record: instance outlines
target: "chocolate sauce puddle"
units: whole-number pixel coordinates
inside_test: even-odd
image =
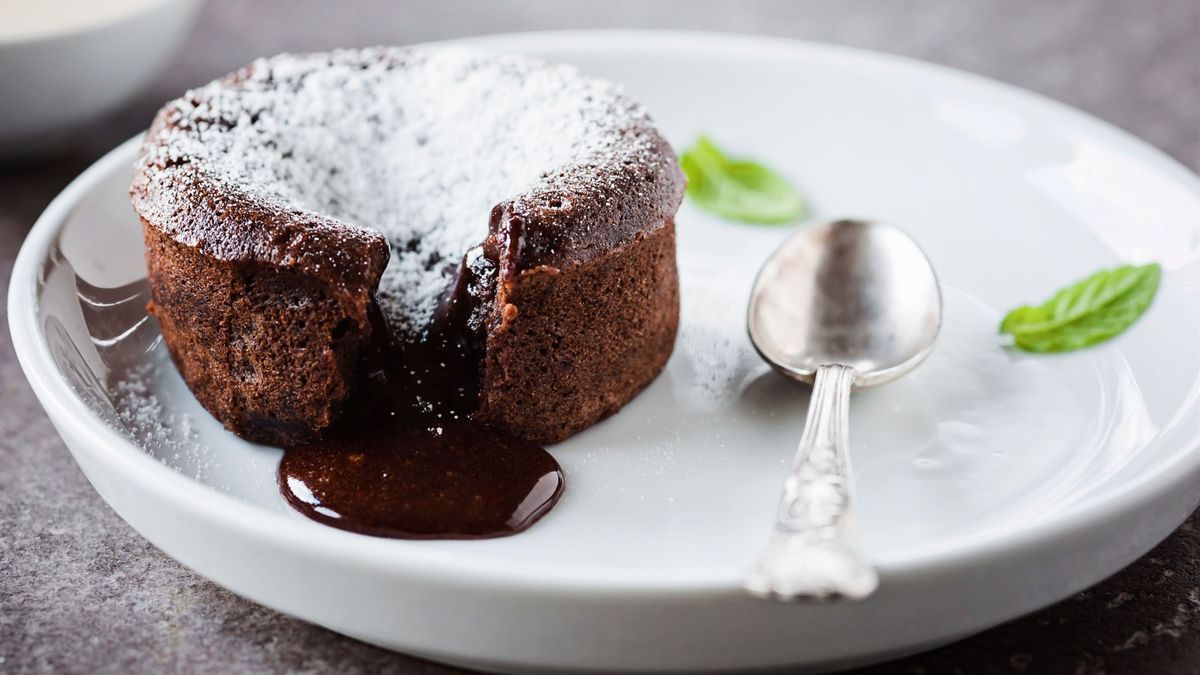
[[[417,539],[452,538],[484,538],[511,535],[528,528],[553,506],[563,489],[563,477],[557,462],[541,447],[469,422],[455,422],[442,427],[442,432],[404,424],[369,427],[335,434],[328,440],[287,449],[279,469],[280,487],[287,502],[309,518],[330,526],[374,536]]]
[[[286,448],[277,475],[284,499],[302,514],[325,525],[368,535],[409,539],[474,539],[512,535],[527,529],[552,508],[563,491],[564,477],[556,460],[539,445],[467,420],[464,411],[474,410],[474,365],[469,346],[459,342],[451,347],[409,349],[407,355],[391,348],[377,351],[367,359],[365,384],[350,405],[348,417],[320,441]]]

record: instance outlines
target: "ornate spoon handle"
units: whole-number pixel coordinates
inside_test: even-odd
[[[853,509],[854,493],[849,470],[848,445],[849,398],[855,377],[854,369],[841,365],[822,365],[817,371],[804,433],[784,486],[773,534],[744,583],[745,588],[754,595],[784,600],[823,599],[837,597],[860,599],[872,593],[879,583],[874,569],[864,561],[857,547]]]

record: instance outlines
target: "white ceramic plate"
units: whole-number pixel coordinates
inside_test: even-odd
[[[125,144],[79,177],[34,226],[14,271],[9,311],[18,355],[39,398],[88,477],[110,505],[148,539],[197,572],[257,602],[379,645],[483,669],[693,670],[783,666],[827,667],[893,656],[955,639],[1049,604],[1100,580],[1147,551],[1182,521],[1200,498],[1200,180],[1161,154],[1097,120],[1029,94],[943,68],[851,50],[756,38],[670,33],[556,33],[465,40],[484,49],[535,54],[619,81],[648,106],[677,148],[705,130],[733,151],[764,159],[802,186],[819,213],[882,217],[907,229],[925,248],[946,287],[946,326],[935,354],[911,376],[853,399],[852,443],[865,549],[881,571],[881,590],[861,604],[785,605],[751,599],[738,590],[740,578],[769,529],[780,482],[805,417],[806,391],[769,372],[748,344],[742,319],[749,286],[761,261],[791,229],[722,223],[685,204],[678,219],[683,305],[682,332],[667,371],[622,413],[553,448],[570,482],[561,504],[527,534],[498,540],[409,542],[369,538],[317,525],[290,511],[275,489],[276,449],[250,445],[226,433],[196,404],[170,366],[141,307],[142,244],[126,193],[136,141]],[[1166,276],[1154,305],[1139,323],[1112,343],[1068,356],[1030,356],[1005,350],[995,328],[1003,309],[1035,300],[1103,266],[1152,260],[1162,262]],[[140,386],[116,385],[132,368],[141,374]]]

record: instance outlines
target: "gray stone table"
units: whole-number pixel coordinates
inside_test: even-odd
[[[14,256],[31,223],[56,192],[100,154],[144,127],[160,102],[262,54],[382,43],[399,44],[464,35],[537,29],[601,27],[668,27],[762,33],[855,45],[937,62],[991,76],[1072,104],[1143,137],[1194,170],[1200,169],[1200,0],[1000,0],[753,2],[607,0],[591,2],[358,2],[210,0],[182,49],[156,82],[134,102],[83,131],[65,155],[38,164],[0,168],[0,284],[5,295]],[[136,535],[93,492],[41,411],[18,368],[7,329],[0,333],[0,672],[328,672],[449,673],[458,671],[379,650],[248,603],[187,571]],[[1200,517],[1195,516],[1147,556],[1106,582],[1048,609],[939,650],[870,670],[879,673],[1199,673],[1200,664]]]

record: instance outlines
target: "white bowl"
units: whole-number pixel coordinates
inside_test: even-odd
[[[65,28],[0,39],[0,147],[0,160],[40,153],[66,132],[120,105],[151,80],[178,46],[195,16],[200,0],[150,0],[107,16],[100,15],[94,20],[64,23]]]
[[[396,541],[356,535],[309,521],[286,507],[274,480],[280,450],[246,443],[227,433],[197,405],[166,358],[144,310],[142,242],[126,193],[137,139],[115,150],[70,185],[36,223],[15,264],[8,306],[14,345],[34,391],[97,492],[135,529],[189,568],[256,602],[381,646],[480,668],[512,670],[681,671],[797,666],[823,668],[891,656],[963,637],[1067,597],[1134,561],[1180,524],[1200,498],[1200,180],[1160,153],[1102,122],[1033,95],[954,71],[858,51],[757,38],[669,33],[582,32],[470,39],[463,44],[569,62],[622,83],[647,105],[677,148],[705,130],[733,151],[769,162],[802,186],[823,213],[877,217],[901,225],[921,243],[946,286],[945,329],[930,360],[898,382],[854,395],[851,434],[863,544],[882,577],[879,592],[860,604],[784,605],[747,597],[739,582],[770,529],[781,480],[803,424],[808,393],[763,365],[745,337],[744,308],[757,266],[792,229],[720,222],[685,204],[677,219],[683,309],[679,342],[664,375],[620,413],[550,450],[565,468],[568,489],[558,507],[524,535],[484,541]],[[1039,357],[1006,350],[995,330],[1001,313],[1105,266],[1151,258],[1164,264],[1163,286],[1146,316],[1117,339],[1088,351]]]

